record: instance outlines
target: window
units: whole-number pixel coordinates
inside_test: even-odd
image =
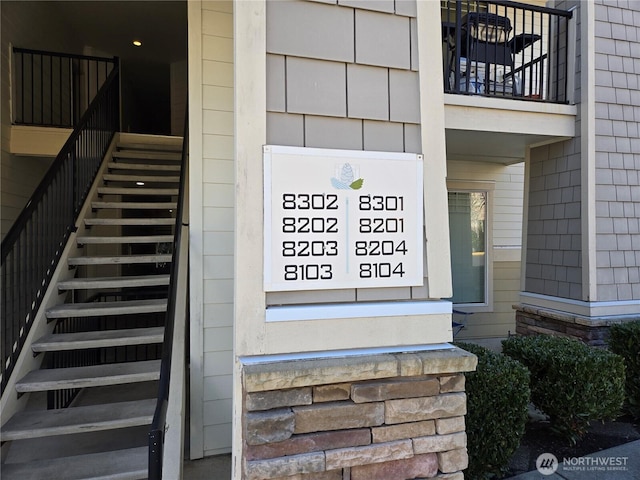
[[[488,219],[489,191],[459,191],[451,190],[448,194],[453,293],[451,300],[456,305],[480,307],[490,307],[490,263],[488,257],[489,250]]]

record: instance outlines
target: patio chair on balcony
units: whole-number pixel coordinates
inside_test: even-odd
[[[471,12],[464,16],[460,23],[459,45],[456,43],[455,29],[449,29],[449,54],[448,65],[450,82],[456,78],[456,69],[460,70],[459,85],[450,84],[453,90],[472,93],[485,93],[507,95],[521,95],[518,79],[515,74],[515,55],[541,39],[540,35],[529,33],[522,33],[509,38],[512,30],[511,22],[508,17],[486,12]]]

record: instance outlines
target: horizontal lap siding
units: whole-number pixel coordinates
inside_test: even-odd
[[[494,183],[493,198],[493,213],[490,219],[493,237],[493,310],[489,312],[476,312],[467,317],[465,327],[456,338],[502,337],[515,332],[515,313],[512,306],[519,301],[521,264],[519,260],[513,261],[514,256],[519,259],[521,250],[524,174],[524,163],[507,166],[483,162],[468,162],[450,161],[448,165],[448,180],[452,182],[470,180]],[[504,253],[508,253],[508,262],[501,259]]]
[[[203,188],[202,194],[203,255],[203,350],[203,443],[205,456],[231,451],[233,342],[234,202],[234,167],[233,112],[234,90],[233,61],[233,18],[231,2],[202,2],[202,78],[203,152],[201,177]]]

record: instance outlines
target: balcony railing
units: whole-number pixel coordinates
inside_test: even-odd
[[[75,230],[75,223],[103,158],[119,125],[119,69],[117,64],[113,69],[30,199],[1,244],[1,266],[0,271],[1,297],[0,385],[3,392],[26,339],[71,232]]]
[[[117,58],[107,58],[40,51],[13,47],[13,124],[24,125],[71,128],[75,127],[117,63]]]
[[[568,57],[569,34],[572,12],[507,1],[442,0],[442,33],[444,53],[444,68],[445,92],[449,93],[565,103],[569,102],[568,82],[569,78]]]

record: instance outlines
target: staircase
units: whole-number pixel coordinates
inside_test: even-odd
[[[147,479],[148,452],[147,433],[155,410],[164,317],[166,312],[175,215],[180,173],[181,137],[126,136],[113,151],[101,176],[90,210],[75,238],[81,255],[61,259],[75,272],[74,277],[50,286],[65,294],[65,302],[48,309],[45,317],[56,328],[30,345],[33,355],[43,355],[42,367],[27,374],[16,383],[14,392],[4,394],[30,395],[26,409],[3,421],[0,433],[3,448],[2,479],[86,479],[90,478]]]

